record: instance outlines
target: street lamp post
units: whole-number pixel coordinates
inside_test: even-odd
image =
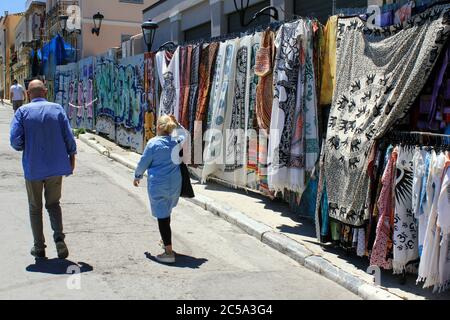
[[[92,34],[96,34],[98,37],[100,32],[102,22],[104,18],[104,15],[103,15],[99,12],[93,16],[94,26],[94,27],[92,30]]]
[[[62,30],[63,36],[64,37],[66,36],[67,24],[67,22],[69,18],[67,15],[63,15],[59,16],[59,22],[60,30]]]
[[[151,50],[157,29],[159,28],[158,24],[150,20],[148,20],[142,24],[142,30],[143,36],[145,43],[147,46],[147,52],[151,52]]]

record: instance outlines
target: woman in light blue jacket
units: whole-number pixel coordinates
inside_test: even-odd
[[[172,248],[170,218],[172,210],[178,203],[181,191],[182,178],[179,165],[181,161],[180,157],[181,145],[185,138],[184,130],[179,124],[174,116],[168,116],[166,115],[159,118],[157,124],[157,136],[149,141],[146,147],[135,172],[134,186],[138,187],[146,169],[148,176],[148,195],[153,216],[157,218],[160,231],[165,250],[165,252],[155,257],[159,262],[168,263],[175,263],[175,255]],[[176,130],[177,136],[172,133],[178,128],[181,130]]]

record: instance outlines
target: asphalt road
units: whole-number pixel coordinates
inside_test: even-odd
[[[158,242],[160,238],[156,222],[150,214],[145,182],[138,189],[132,186],[133,175],[131,171],[99,154],[80,141],[77,167],[75,175],[64,179],[62,205],[67,244],[70,251],[69,260],[58,260],[46,211],[44,217],[48,260],[36,261],[29,253],[32,243],[25,186],[21,164],[21,154],[9,147],[9,125],[12,114],[11,106],[0,105],[0,256],[0,299],[226,299],[359,299],[357,296],[329,280],[302,267],[294,261],[265,245],[223,220],[185,201],[181,201],[173,215],[174,250],[178,253],[176,266],[169,266],[157,263],[152,257],[161,252]]]

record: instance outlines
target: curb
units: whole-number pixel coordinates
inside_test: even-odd
[[[402,298],[389,292],[385,289],[362,280],[356,276],[337,267],[323,257],[315,255],[302,244],[280,233],[275,231],[267,225],[252,219],[243,213],[224,203],[220,203],[203,195],[196,195],[196,197],[191,199],[187,198],[181,200],[188,201],[237,226],[247,233],[270,247],[291,258],[306,268],[321,275],[330,280],[338,284],[362,298],[368,300],[405,300]],[[138,165],[116,154],[112,153],[98,142],[95,137],[89,138],[83,135],[79,135],[79,140],[96,150],[103,155],[131,169],[135,170]]]

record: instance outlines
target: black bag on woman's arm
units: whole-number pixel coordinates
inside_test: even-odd
[[[180,169],[182,178],[182,182],[181,191],[180,197],[187,198],[194,198],[195,196],[191,183],[189,171],[187,166],[184,162],[180,162]],[[182,159],[183,155],[183,150],[181,150],[180,152],[180,156]]]
[[[194,198],[195,196],[191,183],[189,171],[187,166],[183,161],[180,165],[180,168],[182,179],[181,193],[180,196],[184,198]]]

